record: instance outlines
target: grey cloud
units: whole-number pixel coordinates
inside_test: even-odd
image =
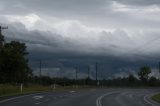
[[[90,34],[90,32],[86,34],[93,35],[95,34],[96,39],[87,39],[88,37],[84,36],[84,38],[74,38],[61,35],[53,32],[46,31],[30,30],[32,31],[27,30],[23,24],[17,23],[11,23],[13,24],[9,24],[9,28],[6,32],[5,30],[6,39],[17,40],[21,41],[26,42],[30,51],[45,51],[51,53],[64,53],[74,55],[72,54],[81,55],[104,56],[105,56],[109,55],[123,57],[123,55],[130,57],[138,57],[139,59],[138,55],[148,55],[157,54],[157,57],[159,52],[158,46],[159,38],[159,32],[155,31],[151,32],[146,32],[143,34],[135,33],[138,35],[137,38],[128,35],[125,31],[121,30],[115,30],[113,33],[109,32],[103,31],[97,34],[93,33]],[[147,49],[150,48],[152,49]]]
[[[94,62],[99,61],[105,63],[102,67],[102,71],[108,73],[112,73],[116,72],[122,67],[130,67],[133,69],[138,70],[138,68],[144,64],[148,64],[155,68],[155,61],[159,60],[159,52],[160,33],[159,29],[160,25],[159,14],[159,7],[160,0],[0,0],[0,22],[4,24],[4,25],[8,25],[9,29],[3,32],[7,40],[16,40],[24,42],[27,44],[30,54],[29,58],[34,62],[34,58],[39,59],[60,61],[58,59],[65,58],[68,64],[65,62],[57,62],[68,67],[73,68],[73,65],[78,65],[83,64],[80,69],[83,73],[84,68],[83,67],[90,63],[94,64]],[[7,15],[14,17],[19,16],[23,19],[27,19],[23,17],[29,14],[33,14],[38,16],[41,20],[37,21],[29,30],[26,28],[27,22],[23,26],[24,23],[17,19],[13,22],[16,22],[14,23],[5,17]],[[115,5],[123,8],[123,6],[129,10],[126,11],[121,11],[115,10],[113,5],[114,1],[121,4]],[[59,23],[64,23],[56,29],[55,26],[56,22]],[[42,24],[43,19],[50,24]],[[146,12],[145,9],[154,9],[150,12]],[[64,30],[60,28],[64,26],[63,25],[68,27]],[[136,9],[134,8],[137,8],[142,11],[137,13]],[[69,24],[62,21],[67,21],[71,21]],[[156,8],[149,7],[154,4]],[[42,30],[46,26],[47,31]],[[113,30],[111,31],[106,31],[105,29]],[[101,30],[97,31],[99,27]],[[59,19],[58,21],[53,18]],[[153,12],[155,8],[156,12]],[[75,23],[79,21],[79,24]],[[94,73],[91,74],[94,76]]]
[[[46,49],[48,51],[54,51],[58,50],[56,49],[63,50],[67,47],[64,46],[68,45],[66,46],[72,45],[70,41],[67,41],[67,39],[65,39],[60,35],[49,32],[40,31],[36,30],[32,31],[28,31],[22,24],[18,23],[14,23],[12,27],[11,23],[9,26],[9,29],[7,30],[5,34],[7,39],[16,40],[20,41],[25,42],[32,48],[28,48],[32,50],[36,50],[40,49],[40,51],[43,47],[43,49],[48,48],[48,50]],[[31,45],[33,46],[30,46]]]
[[[17,2],[20,0],[11,0],[13,1],[5,0],[1,0],[0,3],[1,8],[0,9],[0,13],[3,14],[14,14],[12,15],[17,14],[19,14],[23,15],[28,13],[32,11],[30,10],[25,6],[26,5],[20,2]]]
[[[42,13],[57,14],[62,14],[69,15],[70,13],[83,14],[83,13],[88,14],[92,11],[93,13],[97,11],[98,7],[100,9],[103,4],[107,1],[103,0],[100,1],[96,0],[67,0],[69,1],[63,0],[44,0],[14,0],[10,2],[9,0],[3,0],[0,2],[4,4],[2,5],[5,5],[6,9],[10,9],[13,13],[14,11],[15,13],[14,8],[20,11],[19,9],[23,9],[28,8],[28,10],[30,10],[34,12],[38,12],[37,11]],[[85,10],[87,11],[82,11]],[[13,12],[12,10],[13,8]],[[9,6],[10,5],[12,6]]]
[[[160,78],[160,76],[159,69],[154,68],[153,70],[152,68],[152,71],[149,76],[149,77],[153,77],[152,76],[158,79]]]
[[[115,0],[113,1],[117,1],[124,4],[135,5],[141,6],[140,5],[142,6],[147,5],[157,5],[158,4],[159,6],[160,2],[159,0]]]
[[[160,27],[160,21],[158,20],[154,20],[155,15],[150,16],[152,19],[143,18],[148,16],[149,15],[144,16],[144,17],[137,16],[129,16],[128,13],[114,12],[112,9],[112,4],[114,0],[108,0],[110,1],[102,0],[66,0],[38,0],[14,0],[10,2],[11,1],[5,0],[6,1],[2,0],[2,4],[4,4],[4,8],[1,12],[1,14],[15,14],[22,15],[32,13],[39,15],[39,16],[47,19],[47,17],[57,17],[62,19],[71,20],[79,20],[85,24],[89,26],[107,27],[116,28],[125,27],[123,28],[128,28],[128,26],[131,28],[151,28],[149,27],[155,28]],[[151,0],[153,1],[145,0],[116,0],[116,1],[126,5],[131,4],[147,4],[152,3],[157,4],[159,0]],[[143,14],[139,15],[143,16]],[[48,20],[51,21],[53,20]]]
[[[91,45],[93,45],[93,47],[89,47],[91,46],[87,44],[90,43],[87,41],[79,41],[82,39],[71,39],[55,33],[48,32],[35,30],[31,31],[28,31],[22,24],[18,23],[13,23],[13,25],[11,24],[9,24],[9,28],[5,33],[6,36],[5,36],[7,40],[17,40],[19,41],[26,42],[28,46],[28,49],[32,51],[44,51],[52,53],[61,53],[61,52],[74,54],[85,55],[107,55],[112,54],[113,56],[113,52],[115,51],[119,51],[115,49],[120,49],[122,45],[120,47],[119,44],[122,41],[127,41],[123,39],[127,37],[126,35],[124,36],[122,31],[122,35],[118,32],[119,31],[115,32],[115,36],[117,32],[121,35],[120,39],[113,35],[108,33],[102,34],[100,39],[98,41],[94,42],[90,41]],[[119,40],[119,43],[116,43],[117,40]],[[116,53],[114,53],[114,54],[118,54]],[[101,41],[100,43],[98,42]]]

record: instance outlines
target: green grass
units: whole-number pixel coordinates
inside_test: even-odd
[[[39,92],[46,91],[50,91],[51,89],[51,87],[47,86],[34,85],[24,86],[23,88],[23,92],[21,93],[20,86],[6,85],[7,84],[3,85],[0,85],[0,96],[14,95],[21,94],[24,93],[22,94],[26,93]]]
[[[0,85],[0,96],[8,96],[17,95],[30,93],[43,92],[51,91],[54,92],[58,92],[65,91],[76,90],[76,91],[85,89],[89,88],[93,88],[92,87],[86,86],[80,86],[77,88],[74,86],[69,86],[61,87],[63,86],[58,86],[54,89],[53,87],[49,86],[33,85],[23,86],[23,91],[21,94],[20,86],[10,85],[2,84],[4,85]]]
[[[155,94],[157,95],[152,96],[152,99],[155,101],[160,103],[160,94]]]

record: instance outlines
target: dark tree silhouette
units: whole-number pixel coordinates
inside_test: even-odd
[[[150,67],[146,66],[142,66],[144,67],[141,67],[139,73],[138,71],[138,75],[142,82],[146,83],[148,81],[149,75],[151,72],[151,71]]]
[[[0,78],[3,83],[13,83],[15,82],[20,83],[24,81],[31,73],[29,68],[28,65],[28,59],[27,61],[26,56],[28,53],[26,51],[26,47],[24,43],[21,43],[16,41],[12,41],[12,42],[4,44],[4,46],[2,50],[0,56],[1,54],[0,65],[0,76],[1,76]]]

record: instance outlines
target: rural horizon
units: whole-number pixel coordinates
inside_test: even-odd
[[[0,105],[5,106],[13,105],[14,106],[40,105],[44,106],[100,106],[104,105],[111,106],[159,106],[160,100],[159,87],[160,89],[160,17],[160,0],[0,0]]]

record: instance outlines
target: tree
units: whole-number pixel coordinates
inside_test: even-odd
[[[152,76],[149,80],[149,84],[150,86],[154,86],[158,85],[158,80],[154,77]]]
[[[139,73],[138,71],[138,75],[142,82],[146,83],[148,81],[149,75],[151,72],[151,71],[150,67],[146,66],[142,66],[144,67],[141,67]]]
[[[129,83],[133,83],[132,84],[136,82],[136,79],[131,73],[128,77],[128,78]]]
[[[0,72],[0,77],[1,75],[0,80],[4,83],[21,83],[26,80],[29,75],[31,75],[31,72],[28,66],[28,61],[26,57],[27,53],[28,54],[26,50],[26,46],[25,43],[21,43],[16,41],[12,41],[9,43],[4,44],[4,46],[2,50],[0,55],[1,55],[0,67],[1,71]]]

